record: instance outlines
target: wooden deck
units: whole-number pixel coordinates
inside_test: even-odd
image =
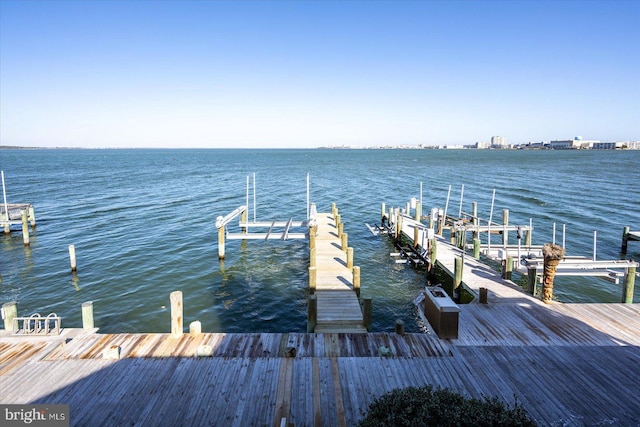
[[[334,216],[330,213],[316,213],[317,228],[316,245],[316,287],[315,294],[317,298],[317,323],[314,331],[324,333],[330,332],[339,333],[367,332],[363,322],[362,310],[356,293],[353,287],[353,270],[347,267],[347,254],[342,249],[341,241],[338,235],[338,230],[335,224]]]

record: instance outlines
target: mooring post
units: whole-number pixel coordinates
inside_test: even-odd
[[[312,294],[313,295],[309,295],[308,300],[307,326],[307,333],[313,333],[315,329],[317,322],[317,296]]]
[[[630,227],[626,226],[623,228],[622,243],[621,252],[626,254],[628,245],[628,240],[630,229]]]
[[[479,302],[482,304],[487,304],[488,302],[488,288],[484,287],[480,287],[479,290]]]
[[[314,267],[309,267],[309,290],[310,294],[314,294],[316,289],[317,275],[317,267],[313,266]]]
[[[480,258],[481,240],[477,237],[473,239],[473,244],[474,248],[473,249],[473,253],[474,259],[479,260]]]
[[[309,263],[310,267],[316,267],[316,249],[315,247],[310,249],[310,261]]]
[[[316,247],[317,226],[317,225],[315,225],[309,228],[309,245],[310,249],[315,249]]]
[[[435,267],[436,262],[437,260],[437,256],[436,239],[431,239],[429,240],[428,249],[428,254],[430,262],[429,269],[429,271],[432,271]]]
[[[202,329],[201,322],[199,321],[194,321],[189,324],[189,333],[191,336],[198,335],[202,333]]]
[[[224,259],[225,257],[225,227],[224,225],[219,228],[218,229],[218,255],[220,260]]]
[[[422,213],[422,207],[421,202],[422,201],[418,200],[416,205],[415,214],[415,220],[419,222],[421,221]]]
[[[93,303],[92,301],[88,301],[83,303],[81,307],[82,309],[82,322],[84,330],[89,330],[94,329]]]
[[[565,252],[564,248],[558,245],[546,243],[543,247],[542,251],[544,259],[543,282],[541,300],[546,303],[550,303],[553,298],[553,284],[559,262],[564,258]]]
[[[477,229],[478,224],[477,209],[477,202],[472,202],[472,214],[473,220],[472,218],[473,230],[473,239],[475,239],[479,237]]]
[[[175,338],[183,336],[183,304],[182,291],[175,291],[170,294],[171,312],[171,336]]]
[[[456,257],[454,260],[455,275],[454,280],[454,290],[458,288],[461,284],[462,283],[463,267],[464,262],[463,257]]]
[[[508,235],[509,215],[509,210],[507,209],[503,209],[502,215],[503,223],[503,246],[507,246],[508,244]]]
[[[632,304],[633,302],[634,290],[636,270],[636,267],[629,267],[626,272],[625,281],[623,288],[623,298],[622,302],[625,303]]]
[[[248,222],[247,215],[247,210],[246,208],[242,211],[241,216],[241,222],[245,224]],[[246,234],[248,230],[246,226],[242,226],[244,227],[241,227],[241,232],[244,234]]]
[[[372,298],[370,297],[366,297],[364,298],[363,299],[363,323],[368,332],[372,331],[371,330],[372,324]]]
[[[353,268],[353,264],[354,250],[352,247],[348,247],[347,250],[347,268],[351,269]]]
[[[396,234],[395,236],[397,241],[401,241],[402,237],[402,226],[403,218],[402,214],[398,209],[396,217]]]
[[[505,278],[506,280],[510,280],[512,279],[513,261],[513,257],[507,257],[506,262]]]
[[[419,246],[419,227],[415,226],[417,227],[414,227],[413,242],[413,247],[416,248]]]
[[[442,236],[444,225],[445,220],[444,213],[440,210],[438,210],[438,235]]]
[[[34,229],[36,228],[36,224],[35,213],[33,206],[29,206],[28,213],[30,220],[31,227]]]
[[[341,237],[342,248],[341,249],[345,252],[347,251],[348,245],[348,233],[343,233]]]
[[[535,268],[528,268],[527,271],[527,290],[530,295],[535,295],[536,289],[536,283],[537,269]]]
[[[354,266],[352,270],[353,278],[353,287],[355,292],[358,297],[360,296],[360,267],[358,266]]]
[[[4,329],[7,331],[13,331],[13,322],[17,315],[17,301],[12,301],[2,304],[2,317],[4,321]]]
[[[341,222],[337,224],[338,236],[339,239],[341,239],[344,231],[344,224]]]
[[[384,223],[384,221],[382,220],[386,215],[386,204],[383,202],[381,205],[381,222]]]
[[[23,242],[25,246],[29,246],[30,244],[29,234],[29,230],[27,218],[27,212],[26,210],[22,210],[21,215],[22,228],[23,238]]]
[[[405,325],[403,320],[399,319],[398,318],[395,322],[395,330],[396,334],[400,335],[404,335],[405,331]]]
[[[456,246],[457,240],[457,231],[455,228],[455,226],[452,226],[450,230],[450,244]]]
[[[69,245],[68,248],[70,260],[71,271],[76,271],[77,269],[76,259],[75,246],[73,245]]]

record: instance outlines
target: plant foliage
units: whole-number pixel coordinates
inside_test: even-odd
[[[411,387],[404,389],[396,389],[379,397],[370,405],[364,419],[359,423],[359,427],[371,427],[392,426],[396,427],[407,426],[415,427],[424,426],[533,426],[537,425],[528,415],[522,406],[516,402],[515,407],[508,407],[496,397],[480,399],[468,398],[446,389],[436,388],[429,385],[421,387]]]

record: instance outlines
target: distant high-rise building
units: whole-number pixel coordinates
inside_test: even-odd
[[[491,139],[491,145],[494,147],[503,147],[507,145],[507,139],[506,137],[498,136],[493,136]]]

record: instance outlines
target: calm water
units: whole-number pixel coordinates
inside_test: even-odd
[[[533,217],[533,244],[551,242],[553,222],[557,224],[559,242],[562,224],[566,224],[566,247],[568,255],[593,255],[593,231],[597,231],[597,259],[619,259],[623,225],[640,231],[640,152],[553,151],[339,150],[0,150],[0,169],[4,170],[9,203],[32,203],[36,209],[37,230],[31,234],[31,247],[24,248],[20,231],[0,235],[0,303],[17,300],[20,315],[57,313],[63,317],[63,327],[81,327],[81,303],[94,301],[95,323],[104,332],[169,332],[169,292],[183,290],[185,325],[200,319],[206,332],[263,332],[306,331],[307,241],[228,241],[225,263],[218,262],[215,219],[245,203],[246,177],[256,174],[258,220],[303,220],[306,216],[306,175],[310,174],[310,197],[320,211],[330,211],[331,202],[337,202],[362,275],[362,291],[374,298],[374,330],[392,330],[395,318],[403,318],[409,331],[421,330],[412,301],[424,284],[424,276],[404,265],[396,265],[388,255],[393,249],[388,239],[370,234],[364,223],[379,222],[381,201],[390,206],[404,206],[409,198],[419,196],[420,181],[423,185],[424,213],[434,206],[444,208],[448,189],[451,184],[450,214],[459,210],[461,187],[464,183],[463,211],[471,211],[471,202],[477,202],[480,217],[490,217],[492,191],[496,190],[493,219],[500,222],[502,209],[510,209],[510,224],[528,224]],[[557,277],[555,293],[560,301],[619,302],[622,287],[599,279]],[[69,272],[68,244],[76,246],[78,269],[76,277]],[[640,243],[630,242],[628,258],[640,259]],[[639,285],[634,300],[640,301]]]

